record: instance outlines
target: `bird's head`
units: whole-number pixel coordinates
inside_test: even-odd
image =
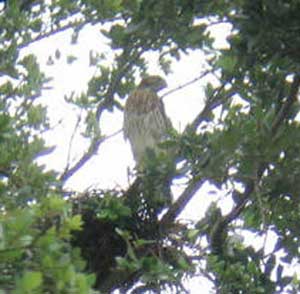
[[[144,78],[142,80],[138,87],[138,88],[142,89],[146,89],[146,88],[150,89],[155,92],[157,92],[167,87],[167,84],[165,80],[161,77],[156,75],[152,75]]]

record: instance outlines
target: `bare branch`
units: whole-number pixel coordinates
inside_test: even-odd
[[[100,145],[107,140],[119,134],[122,130],[118,130],[118,131],[112,134],[111,135],[96,139],[93,140],[87,152],[70,168],[64,171],[60,178],[60,179],[63,183],[71,177],[90,160],[93,155],[95,155],[98,150]]]
[[[227,84],[228,82],[229,81],[225,81],[220,87],[214,90],[210,97],[207,98],[207,101],[204,107],[191,124],[187,126],[185,132],[190,131],[196,131],[198,127],[201,123],[202,122],[208,119],[212,111],[219,106],[224,102],[231,98],[234,94],[234,91],[227,93],[227,95],[223,97],[219,96]]]
[[[51,29],[50,31],[46,32],[44,32],[35,37],[34,39],[23,42],[19,45],[19,48],[23,48],[28,46],[34,43],[49,37],[54,35],[58,33],[61,33],[72,28],[75,28],[82,27],[87,24],[89,23],[89,22],[81,20],[79,22],[78,20],[69,23],[63,26],[59,27],[58,27],[55,29]]]
[[[186,87],[191,85],[200,80],[210,73],[211,73],[211,70],[206,70],[198,76],[191,80],[179,86],[168,91],[161,96],[161,100],[162,99],[167,96],[182,89],[186,88]]]
[[[77,118],[76,125],[75,123],[74,129],[72,133],[69,141],[68,152],[67,158],[67,162],[65,170],[68,170],[70,164],[71,152],[71,151],[73,144],[74,139],[77,132],[79,128],[80,123],[82,118],[82,111],[81,111]]]
[[[189,202],[204,183],[206,179],[201,179],[199,180],[193,180],[187,187],[177,200],[170,208],[166,214],[163,217],[160,223],[164,226],[168,226],[168,224],[171,224],[176,218],[184,209]]]
[[[122,17],[118,16],[119,17],[115,17],[96,20],[92,20],[84,18],[81,18],[74,21],[70,21],[70,22],[64,25],[56,27],[57,28],[52,28],[48,31],[41,32],[41,33],[31,40],[27,40],[19,45],[19,48],[23,48],[28,46],[29,45],[44,39],[52,36],[56,34],[61,33],[70,29],[75,28],[78,30],[82,29],[85,25],[89,24],[94,25],[99,23],[100,22],[102,24],[117,21],[123,19]],[[70,15],[69,16],[69,17],[73,16],[79,12],[77,10]]]
[[[134,64],[136,60],[144,51],[140,51],[135,54],[128,60],[124,64],[118,72],[118,75],[112,80],[110,85],[107,90],[105,97],[105,99],[100,102],[96,110],[96,117],[97,121],[100,121],[101,115],[106,108],[111,104],[113,104],[112,101],[114,93],[120,82],[125,72]],[[60,179],[64,182],[76,173],[98,150],[100,145],[106,140],[116,135],[122,131],[121,129],[115,133],[109,136],[98,139],[94,139],[91,143],[87,151],[78,161],[72,168],[68,169],[61,175]]]
[[[291,107],[297,100],[297,96],[299,91],[300,81],[300,75],[296,74],[291,85],[289,96],[288,96],[286,101],[281,108],[273,122],[271,130],[273,136],[275,134],[282,123],[287,117],[290,111]]]

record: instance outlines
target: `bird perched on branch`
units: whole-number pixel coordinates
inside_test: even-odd
[[[166,115],[162,100],[158,96],[157,92],[161,90],[167,86],[165,80],[159,76],[153,75],[144,78],[139,85],[129,96],[126,102],[124,114],[124,122],[123,126],[124,134],[124,138],[129,140],[134,158],[138,166],[142,165],[148,150],[153,151],[157,154],[162,150],[159,145],[167,136],[168,132],[172,127],[171,122]]]
[[[144,78],[138,86],[129,96],[125,104],[123,129],[124,133],[124,138],[129,140],[134,158],[136,162],[139,175],[131,187],[129,195],[137,209],[137,214],[144,220],[155,222],[160,211],[171,203],[172,199],[171,188],[170,190],[173,172],[175,167],[171,153],[160,145],[167,138],[168,133],[172,128],[171,122],[166,115],[163,103],[157,93],[167,86],[165,80],[159,76],[149,76]]]

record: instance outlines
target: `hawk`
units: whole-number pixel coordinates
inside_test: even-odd
[[[168,132],[172,127],[170,120],[166,115],[162,100],[158,96],[157,92],[161,90],[167,86],[165,80],[159,76],[153,75],[144,78],[139,85],[129,96],[125,104],[123,128],[125,140],[129,139],[134,158],[138,166],[142,165],[148,150],[152,150],[157,154],[159,151],[159,145],[166,137]]]

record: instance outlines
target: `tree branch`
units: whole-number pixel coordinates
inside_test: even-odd
[[[74,139],[77,132],[79,128],[80,123],[82,118],[82,111],[78,114],[77,118],[76,125],[75,123],[74,129],[71,135],[69,142],[68,147],[67,162],[65,170],[67,170],[69,167],[71,159],[71,152],[73,144]]]
[[[123,59],[125,60],[124,64],[119,65],[118,72],[116,76],[112,80],[106,92],[106,94],[104,100],[100,103],[99,104],[96,111],[96,117],[97,121],[99,121],[102,113],[109,105],[113,105],[113,96],[122,78],[127,71],[133,66],[136,61],[144,52],[145,51],[141,50],[133,53],[132,56],[128,56],[127,59],[125,58],[127,53],[125,50],[122,54],[124,57],[120,59]]]
[[[215,244],[214,246],[222,247],[222,244],[218,244],[216,240],[220,240],[219,237],[230,223],[238,217],[241,213],[249,201],[250,197],[254,190],[258,179],[260,180],[264,172],[266,167],[266,163],[260,163],[258,167],[257,172],[256,179],[249,180],[245,187],[245,191],[240,196],[241,200],[237,204],[231,211],[231,212],[224,216],[222,218],[215,226],[211,236],[211,244]],[[300,83],[300,75],[295,75],[291,86],[289,95],[286,101],[282,106],[276,117],[275,117],[272,125],[271,132],[272,137],[275,136],[279,128],[288,116],[291,108],[293,104],[297,101],[297,96],[299,91]]]
[[[67,24],[63,26],[59,27],[55,29],[51,29],[50,31],[46,32],[44,32],[35,37],[34,39],[23,42],[18,46],[20,49],[24,48],[34,43],[44,39],[52,36],[58,33],[61,33],[67,30],[77,27],[82,27],[90,22],[80,20],[82,21],[74,21]]]
[[[198,180],[193,180],[188,186],[175,203],[171,206],[166,214],[162,217],[161,224],[164,226],[169,224],[173,222],[185,208],[189,202],[201,187],[205,181],[205,179]],[[188,126],[184,132],[195,131],[201,122],[207,119],[212,110],[213,110],[223,102],[235,94],[231,92],[224,97],[220,97],[219,95],[226,85],[228,81],[225,81],[219,88],[214,91],[210,97],[208,97],[206,105],[192,123]],[[209,71],[206,71],[199,76],[187,83],[166,93],[165,96],[176,91],[177,90],[189,85],[200,79],[209,73]]]
[[[204,183],[206,179],[202,179],[198,180],[193,180],[187,187],[177,200],[169,209],[165,215],[163,217],[160,222],[163,227],[166,227],[173,222],[176,218],[182,212],[189,202]]]
[[[64,25],[60,26],[57,27],[57,28],[42,32],[34,38],[32,40],[28,40],[24,42],[23,42],[18,46],[20,49],[28,46],[34,43],[44,39],[52,36],[58,33],[61,33],[70,29],[75,28],[78,30],[82,29],[85,25],[89,24],[94,25],[99,23],[94,20],[90,20],[86,18],[85,19],[81,18],[83,19],[72,21]],[[99,21],[101,24],[109,22],[113,22],[124,18],[119,16],[117,17],[116,17],[101,19]],[[74,16],[79,11],[75,11],[68,17]]]
[[[87,162],[97,151],[100,145],[105,141],[115,136],[121,132],[121,130],[118,131],[108,136],[103,137],[99,139],[94,139],[91,144],[88,150],[70,169],[66,169],[60,177],[60,179],[63,183],[76,173],[79,169],[83,167]]]
[[[274,120],[272,125],[271,132],[273,137],[282,123],[287,117],[293,104],[297,101],[297,96],[299,91],[300,81],[300,75],[296,74],[293,79],[290,90],[289,96],[288,96],[286,101],[281,108]]]
[[[98,122],[100,121],[102,112],[108,107],[113,104],[113,96],[122,78],[127,71],[133,66],[137,59],[142,55],[144,51],[143,50],[137,51],[130,57],[126,57],[127,52],[123,52],[124,57],[124,64],[120,68],[117,75],[111,82],[104,96],[104,100],[100,101],[99,105],[97,106],[96,113],[96,119]],[[107,137],[102,138],[93,140],[90,145],[87,152],[78,161],[72,168],[68,169],[61,175],[60,180],[64,182],[76,173],[97,151],[102,142],[121,132],[123,130],[120,130],[115,133]]]
[[[175,92],[185,88],[186,87],[193,84],[194,83],[200,80],[210,73],[212,71],[210,70],[206,70],[198,76],[191,80],[179,86],[168,91],[161,96],[161,100],[162,99],[167,96]]]
[[[200,124],[204,121],[208,119],[212,111],[230,98],[235,94],[233,91],[228,93],[225,97],[220,97],[221,92],[225,87],[228,82],[229,81],[225,81],[219,88],[215,89],[211,95],[207,99],[207,101],[204,107],[191,124],[187,126],[185,132],[193,131],[195,132]]]

